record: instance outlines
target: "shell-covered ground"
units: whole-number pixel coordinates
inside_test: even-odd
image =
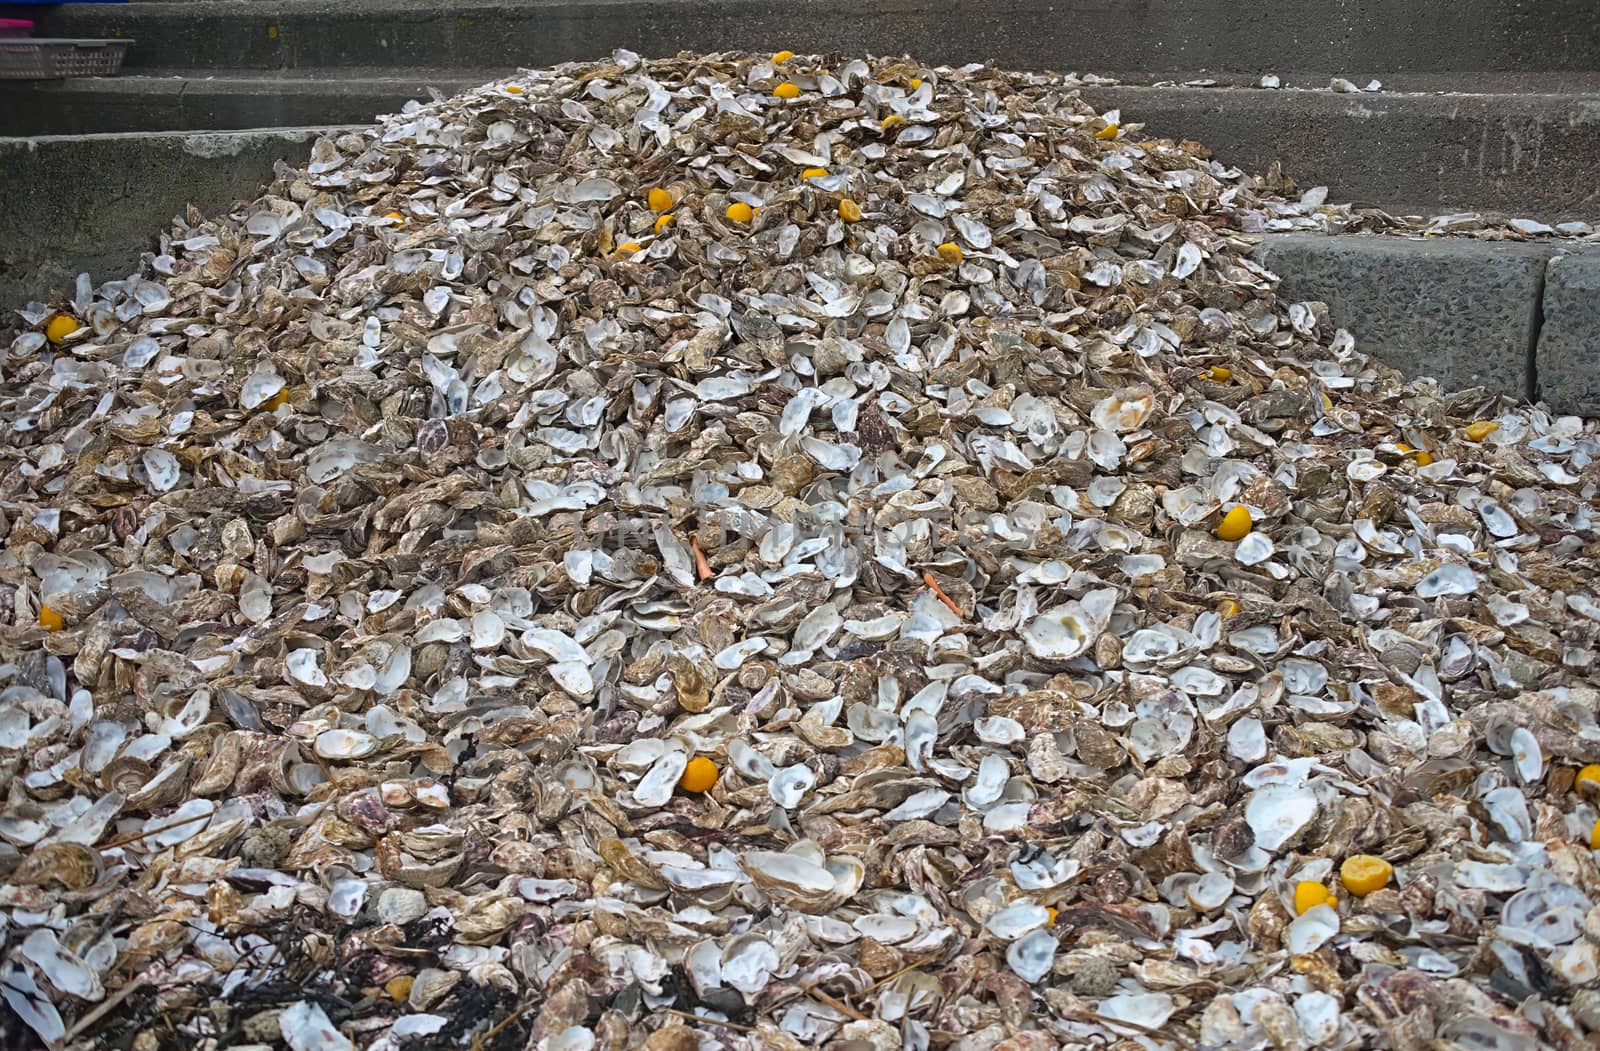
[[[13,1046],[344,1051],[798,1048],[1011,1051],[1073,1047],[1584,1048],[1600,1024],[1596,724],[1595,424],[1403,378],[1367,359],[1318,304],[1281,303],[1248,251],[1261,231],[1394,226],[1090,110],[1062,77],[834,56],[688,56],[653,62],[622,52],[607,62],[531,72],[315,145],[311,160],[223,219],[179,221],[136,275],[29,308],[0,365],[0,874],[0,1029]]]

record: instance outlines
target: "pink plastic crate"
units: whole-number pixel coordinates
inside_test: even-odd
[[[34,23],[28,20],[20,19],[0,18],[0,39],[14,39],[31,37],[34,27]]]

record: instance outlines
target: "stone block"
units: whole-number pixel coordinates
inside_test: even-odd
[[[1547,266],[1542,319],[1536,357],[1539,397],[1558,413],[1600,417],[1600,248],[1586,248],[1553,258]]]
[[[1269,238],[1256,250],[1255,258],[1283,279],[1278,294],[1288,301],[1325,301],[1334,323],[1353,332],[1359,348],[1410,375],[1435,377],[1448,389],[1479,387],[1518,398],[1527,398],[1533,389],[1534,346],[1545,267],[1559,249],[1553,245],[1508,244],[1459,239],[1418,240],[1377,236],[1284,235]]]

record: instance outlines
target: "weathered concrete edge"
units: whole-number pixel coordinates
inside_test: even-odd
[[[1327,301],[1335,321],[1351,329],[1362,349],[1412,372],[1432,374],[1448,387],[1486,385],[1513,396],[1541,395],[1555,412],[1600,416],[1600,386],[1567,382],[1567,377],[1600,364],[1600,322],[1590,296],[1571,294],[1571,280],[1553,284],[1558,259],[1581,259],[1585,268],[1600,267],[1600,247],[1551,241],[1512,245],[1468,240],[1290,234],[1270,236],[1256,251],[1263,264],[1280,271],[1285,297]],[[0,139],[0,167],[12,177],[0,181],[0,307],[14,307],[71,286],[81,271],[97,282],[129,274],[156,237],[189,203],[212,215],[261,188],[278,160],[302,161],[316,136],[346,130],[337,126],[214,132],[167,132]],[[1465,343],[1462,332],[1495,336],[1491,355]],[[1541,354],[1561,381],[1539,385]],[[1373,294],[1375,273],[1385,273],[1380,294]]]
[[[13,308],[57,290],[70,289],[81,271],[97,282],[125,276],[138,266],[140,257],[189,205],[214,215],[237,200],[250,198],[269,179],[278,160],[303,163],[316,136],[343,131],[344,126],[275,128],[219,132],[192,131],[0,138],[0,248],[0,308]]]
[[[1558,255],[1548,262],[1541,302],[1540,331],[1535,352],[1534,370],[1541,398],[1553,406],[1560,405],[1585,415],[1600,415],[1600,247],[1589,251]]]
[[[1283,234],[1267,236],[1255,250],[1255,258],[1280,278],[1279,294],[1294,301],[1319,300],[1328,304],[1331,319],[1355,335],[1358,348],[1412,375],[1432,375],[1447,389],[1482,387],[1521,400],[1538,400],[1556,413],[1600,417],[1600,248],[1598,244],[1552,240],[1509,243],[1450,238],[1417,239],[1370,235]]]

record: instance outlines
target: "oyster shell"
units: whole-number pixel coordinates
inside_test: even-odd
[[[1155,1046],[1581,1045],[1600,1017],[1594,865],[1600,601],[1592,585],[1600,423],[1395,375],[1331,323],[1325,304],[1285,302],[1250,249],[1262,233],[1294,230],[1591,239],[1594,232],[1469,217],[1402,220],[1232,167],[1081,100],[1082,78],[839,55],[686,55],[655,61],[622,50],[600,61],[530,71],[317,139],[308,160],[219,218],[189,210],[154,240],[136,275],[75,287],[18,311],[1,360],[0,806],[0,1022],[52,1046],[239,1044],[379,1051],[448,1044],[563,1049]],[[1389,882],[1297,913],[1286,906],[1368,852]]]

